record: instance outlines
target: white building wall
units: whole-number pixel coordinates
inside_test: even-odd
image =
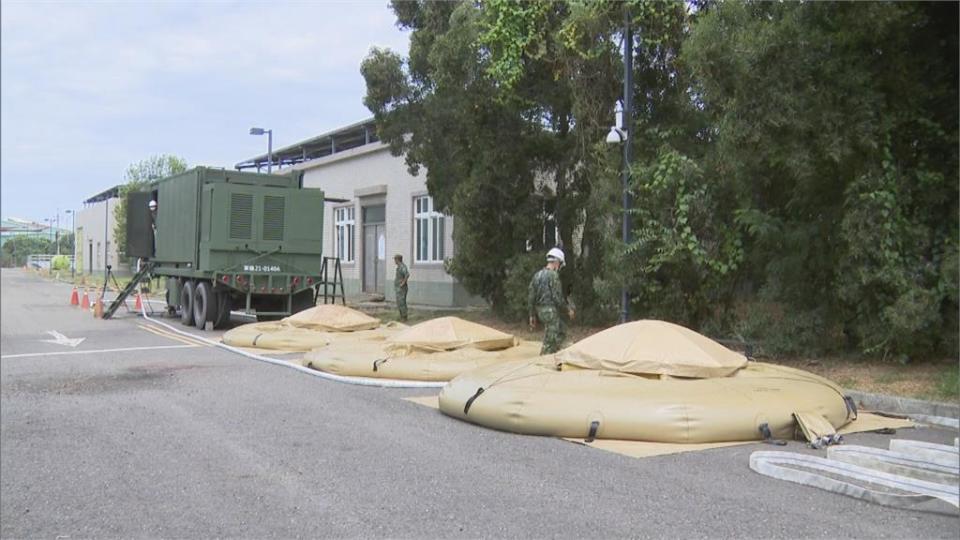
[[[343,264],[343,272],[348,294],[359,292],[362,286],[363,258],[363,207],[385,203],[386,281],[383,291],[388,300],[394,299],[393,284],[395,269],[393,254],[401,254],[410,271],[408,303],[447,306],[474,304],[481,302],[467,293],[459,283],[443,269],[443,263],[418,263],[414,261],[414,196],[427,195],[425,173],[415,176],[410,175],[402,157],[392,157],[386,144],[377,142],[297,165],[292,168],[304,170],[304,186],[324,189],[326,198],[348,199],[346,203],[326,202],[324,221],[324,255],[335,256],[335,237],[334,208],[352,205],[355,209],[355,262]],[[453,255],[454,248],[452,236],[453,217],[444,217],[444,248],[447,259]]]
[[[84,273],[103,273],[106,264],[112,265],[114,271],[126,272],[127,268],[119,268],[117,251],[114,239],[114,230],[116,221],[114,215],[114,209],[119,201],[117,197],[100,202],[85,204],[83,208],[78,211],[76,220],[77,236],[75,245],[77,261],[77,271]]]

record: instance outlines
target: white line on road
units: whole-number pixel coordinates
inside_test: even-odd
[[[134,347],[126,348],[105,349],[97,350],[67,351],[15,354],[9,355],[0,355],[0,359],[48,356],[75,355],[120,352],[171,349],[193,348],[200,347],[197,345],[170,345],[168,346]]]

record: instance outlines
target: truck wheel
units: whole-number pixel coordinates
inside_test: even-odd
[[[217,306],[217,315],[214,321],[214,328],[219,329],[224,327],[229,323],[232,304],[231,298],[229,293],[224,291],[214,292]]]
[[[191,326],[195,323],[193,306],[194,304],[194,282],[189,280],[184,282],[180,297],[181,319],[182,325]]]
[[[206,322],[214,321],[217,317],[217,303],[210,283],[203,281],[198,281],[194,291],[193,302],[193,306],[194,320],[197,327],[202,330],[205,329]]]

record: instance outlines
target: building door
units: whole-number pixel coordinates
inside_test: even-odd
[[[363,207],[362,215],[363,221],[363,293],[378,293],[383,294],[385,291],[386,265],[385,222],[385,205]]]

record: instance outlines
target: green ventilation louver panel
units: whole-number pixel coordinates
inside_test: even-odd
[[[253,216],[253,194],[233,193],[231,197],[230,230],[230,239],[247,240],[251,239]]]

